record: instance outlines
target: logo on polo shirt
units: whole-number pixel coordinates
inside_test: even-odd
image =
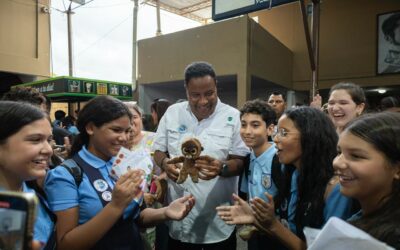
[[[235,125],[234,118],[232,116],[228,116],[227,119],[227,125],[234,126]]]
[[[187,127],[184,125],[180,125],[178,129],[179,132],[181,133],[185,133],[187,131]]]
[[[270,188],[272,184],[271,179],[271,175],[269,174],[265,174],[267,175],[263,175],[262,182],[262,184],[265,189],[269,189]]]

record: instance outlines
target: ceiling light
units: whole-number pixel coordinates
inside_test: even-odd
[[[378,91],[377,89],[378,93],[382,94],[386,93],[386,90],[384,89],[378,89]]]

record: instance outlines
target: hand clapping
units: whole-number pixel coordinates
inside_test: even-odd
[[[235,205],[229,206],[220,206],[216,208],[219,216],[223,220],[228,224],[232,225],[235,224],[250,224],[254,223],[255,219],[254,211],[252,209],[248,203],[235,194],[233,194],[233,198],[235,202]]]
[[[165,212],[166,217],[171,220],[180,220],[184,218],[190,212],[193,207],[195,203],[195,198],[191,195],[189,196],[185,196],[175,200],[171,203],[169,205],[166,209]]]

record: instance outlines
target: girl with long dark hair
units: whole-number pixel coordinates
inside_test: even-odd
[[[142,181],[142,172],[135,170],[129,171],[116,181],[110,178],[109,174],[116,155],[122,147],[127,142],[132,124],[132,115],[128,108],[120,101],[108,96],[100,96],[90,100],[79,113],[77,125],[79,131],[71,150],[71,158],[75,163],[75,167],[68,167],[58,166],[50,171],[46,179],[45,188],[49,201],[50,207],[57,216],[57,249],[143,249],[142,243],[139,232],[139,226],[150,226],[162,221],[170,219],[180,220],[192,209],[194,201],[192,197],[186,196],[176,200],[167,207],[159,209],[147,208],[141,211],[138,202],[134,200],[140,190],[139,185]],[[77,182],[77,173],[81,172],[81,180]],[[74,169],[80,168],[80,171],[68,171]]]
[[[400,114],[392,112],[385,112],[381,113],[365,115],[349,123],[340,136],[338,147],[338,154],[333,163],[334,168],[340,179],[340,190],[343,195],[357,199],[360,203],[362,209],[350,219],[352,224],[370,234],[377,239],[386,243],[396,249],[400,249],[400,145]]]
[[[50,142],[52,139],[52,130],[51,125],[46,113],[34,106],[27,103],[20,103],[9,101],[0,101],[0,189],[28,192],[35,192],[40,200],[38,211],[34,227],[34,239],[44,246],[48,243],[54,226],[50,211],[48,210],[45,197],[40,192],[36,192],[26,185],[25,181],[34,181],[45,177],[53,151]]]
[[[338,138],[335,128],[327,116],[317,109],[306,107],[288,109],[278,121],[277,129],[272,136],[276,145],[279,162],[284,164],[283,170],[280,166],[272,168],[272,178],[278,190],[278,194],[274,197],[267,194],[269,202],[257,197],[251,200],[251,206],[234,195],[238,205],[217,208],[222,219],[231,224],[253,223],[260,229],[267,233],[268,237],[276,238],[282,245],[274,249],[306,249],[303,231],[304,226],[321,228],[330,217],[335,216],[347,219],[351,213],[351,200],[341,195],[339,191],[339,179],[335,177],[332,162],[336,154],[336,146]]]

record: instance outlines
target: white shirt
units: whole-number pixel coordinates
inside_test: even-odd
[[[218,99],[214,113],[207,118],[199,121],[191,111],[190,107],[187,101],[170,106],[160,121],[154,141],[153,146],[153,151],[158,150],[164,152],[169,152],[171,158],[182,155],[181,150],[181,146],[182,142],[189,138],[195,137],[200,141],[204,149],[200,155],[208,155],[219,160],[226,160],[229,154],[232,155],[244,156],[249,153],[249,149],[245,145],[240,136],[240,114],[238,110],[223,103]],[[169,225],[170,236],[175,239],[184,242],[197,244],[210,243],[216,243],[224,240],[228,238],[234,230],[234,226],[228,225],[218,217],[216,210],[216,206],[231,204],[232,198],[232,193],[237,193],[238,185],[238,177],[222,177],[218,176],[211,180],[201,180],[200,178],[198,183],[193,183],[189,175],[184,183],[178,184],[168,179],[168,189],[167,200],[169,202],[188,194],[192,194],[196,200],[195,205],[187,217],[180,221],[171,221]]]

